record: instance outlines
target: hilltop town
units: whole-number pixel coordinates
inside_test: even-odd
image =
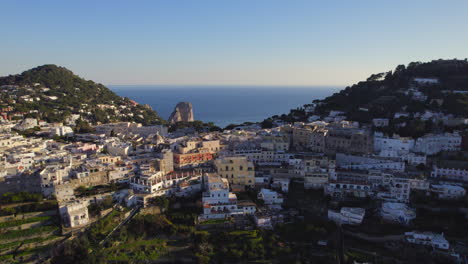
[[[260,123],[235,125],[222,129],[194,120],[191,104],[183,103],[175,109],[169,125],[151,109],[127,98],[120,98],[105,87],[72,76],[68,70],[54,66],[43,66],[16,76],[0,78],[0,262],[57,263],[147,262],[158,259],[162,262],[205,263],[261,261],[277,263],[462,263],[468,254],[468,199],[466,193],[468,182],[468,62],[461,60],[440,60],[427,63],[414,63],[391,72],[373,75],[367,80],[322,100],[316,100],[285,115],[271,117]]]

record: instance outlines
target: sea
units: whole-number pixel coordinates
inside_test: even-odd
[[[153,86],[131,85],[109,85],[108,87],[121,96],[127,97],[141,104],[149,104],[162,118],[167,119],[174,109],[177,103],[185,101],[192,103],[195,119],[205,122],[211,122],[220,127],[225,127],[230,124],[241,124],[245,122],[259,122],[274,115],[286,114],[291,110],[309,103],[316,99],[322,99],[344,88],[342,87],[320,87],[316,86],[306,87],[280,87],[276,86],[272,87],[262,86],[169,86],[157,85]]]

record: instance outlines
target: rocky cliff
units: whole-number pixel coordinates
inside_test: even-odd
[[[168,119],[169,123],[186,122],[190,122],[194,121],[194,118],[192,104],[189,102],[179,102],[176,106],[174,110]]]

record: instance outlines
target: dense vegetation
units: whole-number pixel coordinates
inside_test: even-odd
[[[7,192],[9,193],[5,193],[0,196],[0,204],[4,205],[5,204],[19,203],[26,202],[38,202],[43,200],[43,195],[38,193],[21,192],[17,193],[13,193]]]
[[[81,235],[76,239],[65,243],[62,248],[55,250],[53,254],[52,263],[106,263],[110,262],[127,263],[145,263],[149,261],[154,261],[166,253],[168,246],[168,242],[167,237],[174,236],[181,237],[188,237],[194,230],[194,219],[197,215],[192,211],[197,210],[193,207],[183,207],[169,210],[166,214],[143,214],[135,216],[128,224],[123,226],[103,245],[99,245],[99,242],[106,237],[109,232],[123,219],[123,212],[114,211],[102,219],[92,225],[88,232]],[[168,205],[169,201],[166,197],[160,197],[153,202],[163,206]]]
[[[50,216],[39,216],[37,217],[32,217],[24,219],[8,221],[9,222],[0,222],[0,228],[4,228],[18,226],[25,224],[31,223],[38,222],[48,221],[54,219]]]
[[[371,75],[368,79],[348,87],[322,100],[314,100],[316,107],[314,112],[308,114],[303,107],[291,110],[289,114],[268,118],[261,123],[264,128],[273,127],[273,120],[281,120],[286,122],[305,121],[312,115],[317,115],[323,117],[333,110],[344,112],[348,120],[357,121],[363,123],[371,123],[373,118],[393,118],[396,112],[407,112],[411,114],[420,113],[427,111],[439,112],[456,116],[468,116],[468,94],[452,91],[468,91],[468,60],[436,60],[427,63],[415,62],[410,63],[406,66],[402,65],[397,66],[395,70]],[[382,132],[397,133],[403,136],[418,136],[436,128],[445,129],[439,124],[435,124],[413,119],[400,118],[391,120],[389,128]],[[416,88],[428,97],[424,101],[413,100],[411,88]],[[440,82],[431,84],[417,84],[413,78],[437,78]],[[406,122],[406,126],[399,125]]]
[[[0,78],[0,85],[13,85],[27,88],[20,88],[16,95],[19,96],[28,95],[33,98],[40,98],[40,101],[29,101],[17,100],[14,104],[7,95],[2,98],[3,105],[14,105],[15,111],[29,113],[28,116],[39,118],[52,122],[60,122],[72,114],[80,114],[92,123],[100,122],[104,123],[116,121],[133,121],[146,124],[144,125],[157,124],[164,122],[150,107],[137,104],[126,98],[122,98],[103,85],[82,78],[74,74],[68,69],[54,65],[43,65],[24,72],[17,75],[12,75]],[[127,106],[123,109],[121,114],[115,114],[114,109],[102,108],[97,105]],[[86,125],[80,124],[80,127],[86,129]],[[47,99],[51,97],[58,97],[54,100]]]
[[[0,216],[4,216],[17,214],[21,214],[33,212],[47,211],[52,210],[56,210],[58,207],[57,203],[58,202],[50,200],[52,201],[36,202],[32,202],[15,206],[7,207],[3,207],[0,211]]]
[[[457,90],[468,91],[468,62],[466,61],[434,61],[426,63],[416,62],[412,62],[408,66],[400,65],[393,71],[371,75],[368,79],[345,89],[323,100],[323,104],[318,107],[317,112],[323,114],[331,110],[337,110],[344,111],[349,114],[352,119],[358,121],[369,121],[369,118],[386,117],[390,117],[394,113],[401,110],[403,106],[407,106],[407,112],[422,112],[425,110],[432,110],[441,111],[458,115],[468,115],[468,102],[466,96],[459,94],[445,94],[441,91],[450,91]],[[406,90],[414,85],[413,78],[438,78],[440,83],[428,85],[422,89],[428,96],[427,102],[416,103],[406,96],[398,91],[401,90]],[[433,99],[444,99],[444,103],[440,106],[428,103]],[[362,107],[369,109],[369,111],[364,113],[358,109]]]
[[[169,132],[174,132],[178,130],[182,130],[187,129],[193,130],[197,132],[208,132],[221,131],[221,128],[218,127],[212,122],[205,123],[201,121],[195,120],[197,121],[189,122],[178,122],[174,124],[172,124],[169,128]]]
[[[59,228],[55,226],[43,226],[39,227],[35,227],[22,230],[10,230],[0,234],[0,239],[14,239],[20,237],[26,237],[34,235],[39,233],[46,232],[52,232],[58,230]]]

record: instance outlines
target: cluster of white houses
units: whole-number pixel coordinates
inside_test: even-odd
[[[461,134],[457,132],[440,134],[431,134],[415,139],[384,135],[340,118],[343,113],[335,112],[329,122],[319,121],[308,123],[285,124],[271,129],[261,129],[257,126],[239,127],[231,131],[196,134],[169,133],[164,126],[145,126],[127,122],[98,125],[95,133],[74,135],[78,142],[65,144],[49,139],[22,138],[11,132],[6,124],[1,127],[0,149],[5,150],[0,158],[0,175],[6,184],[0,184],[0,189],[14,186],[18,189],[42,192],[46,196],[54,196],[65,205],[62,211],[70,216],[64,218],[70,227],[81,225],[86,214],[78,209],[74,190],[80,186],[89,187],[111,183],[127,182],[130,190],[125,200],[128,206],[138,205],[145,206],[150,199],[157,196],[187,196],[202,192],[203,211],[199,220],[250,215],[266,226],[272,221],[264,216],[281,210],[291,179],[300,179],[306,189],[322,190],[334,199],[361,198],[367,197],[382,200],[381,215],[385,220],[408,224],[416,215],[407,204],[412,190],[426,191],[441,199],[458,199],[467,195],[463,184],[468,184],[468,169],[465,162],[435,162],[430,177],[407,173],[409,169],[421,164],[429,166],[427,156],[444,151],[456,151],[461,149]],[[340,224],[361,224],[366,214],[363,208],[345,208],[338,211],[330,210],[327,217]],[[250,201],[237,201],[236,193],[250,189],[258,189],[257,199],[262,200],[264,205],[260,208]],[[54,127],[57,135],[71,135],[69,130],[62,127]],[[26,120],[16,125],[29,127],[37,124],[31,120]],[[374,126],[388,126],[388,121],[374,119]]]
[[[214,175],[204,175],[204,184],[205,190],[202,195],[203,213],[200,217],[201,220],[206,219],[214,219],[225,218],[237,215],[243,215],[254,214],[256,211],[256,206],[252,203],[238,203],[237,197],[234,193],[229,191],[229,183],[227,179]]]

